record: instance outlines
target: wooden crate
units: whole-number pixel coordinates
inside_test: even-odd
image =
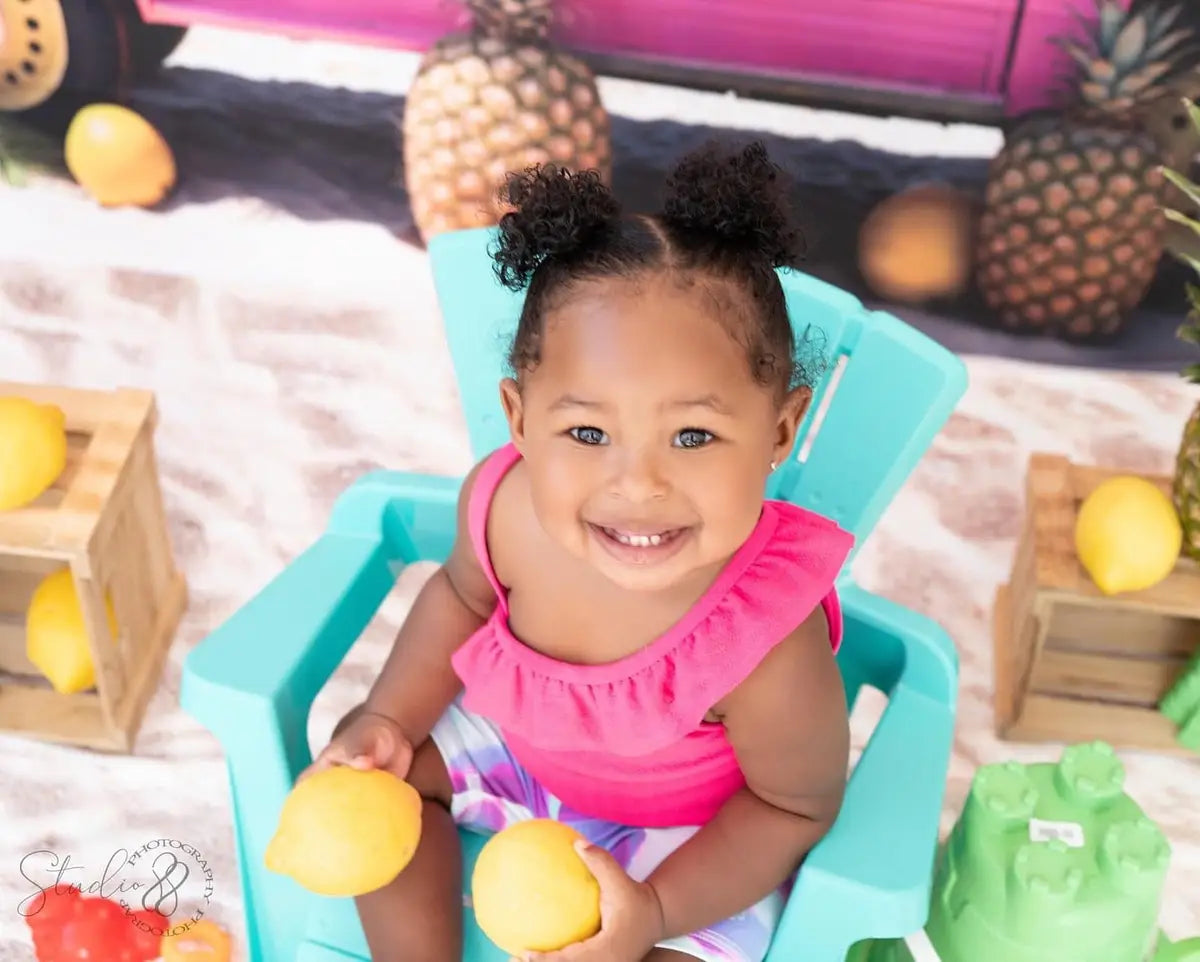
[[[999,737],[1019,741],[1080,741],[1099,738],[1119,747],[1149,749],[1175,754],[1189,753],[1176,740],[1176,727],[1156,708],[1161,698],[1186,668],[1189,657],[1200,651],[1200,566],[1184,558],[1164,581],[1144,591],[1106,597],[1094,584],[1076,558],[1073,532],[1081,501],[1104,480],[1121,472],[1077,465],[1058,455],[1034,454],[1028,467],[1025,520],[1008,585],[1000,587],[994,608],[995,722]],[[1170,479],[1158,477],[1149,479],[1169,493]]]
[[[109,751],[130,751],[146,706],[158,682],[167,651],[186,604],[186,582],[174,563],[161,495],[153,439],[157,416],[153,394],[136,390],[81,390],[0,381],[0,396],[18,396],[57,405],[64,411],[68,436],[67,466],[54,485],[30,506],[0,513],[0,731]],[[25,614],[34,589],[44,576],[65,566],[70,567],[84,618],[97,677],[96,688],[75,694],[58,694],[25,657]],[[118,638],[112,639],[103,605],[107,595],[119,626]]]

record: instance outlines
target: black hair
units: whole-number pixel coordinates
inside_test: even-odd
[[[711,143],[683,158],[668,176],[662,211],[652,216],[627,216],[596,171],[573,171],[549,163],[507,176],[501,199],[511,208],[500,218],[498,240],[492,252],[497,277],[507,288],[527,291],[507,361],[515,377],[538,364],[545,315],[553,299],[577,282],[607,277],[631,277],[648,270],[672,270],[684,280],[704,283],[710,296],[722,299],[722,316],[735,315],[739,322],[729,331],[746,348],[752,376],[761,384],[785,391],[797,385],[812,385],[825,358],[805,359],[798,352],[776,268],[796,266],[804,253],[803,236],[790,221],[783,176],[759,141],[736,150]]]

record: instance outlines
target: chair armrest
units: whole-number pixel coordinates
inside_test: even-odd
[[[216,736],[225,755],[233,809],[241,890],[247,917],[247,958],[256,961],[293,959],[304,936],[306,915],[314,898],[290,879],[267,871],[261,861],[295,777],[311,760],[306,721],[313,700],[373,616],[395,580],[398,565],[423,560],[441,561],[455,538],[458,479],[378,472],[362,477],[338,499],[325,533],[192,651],[185,661],[181,692],[181,705]]]
[[[285,729],[301,729],[313,700],[375,614],[404,563],[444,559],[454,538],[459,479],[374,471],[348,488],[335,504],[326,532],[193,650],[185,660],[181,694],[181,705],[215,734],[222,743],[244,736],[241,720],[230,709],[247,698],[271,701]]]
[[[840,588],[848,638],[857,634],[868,649],[902,651],[887,707],[852,773],[837,822],[804,861],[773,941],[807,962],[841,962],[852,944],[866,938],[901,938],[921,928],[926,923],[955,718],[957,687],[957,656],[946,632],[932,621],[849,583]]]

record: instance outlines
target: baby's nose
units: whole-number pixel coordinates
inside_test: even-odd
[[[621,459],[613,480],[615,492],[625,500],[632,502],[640,502],[663,499],[669,490],[669,482],[657,458],[649,455],[633,453]]]

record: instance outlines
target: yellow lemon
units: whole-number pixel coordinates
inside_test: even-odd
[[[264,863],[269,870],[288,876],[313,893],[335,897],[364,895],[391,882],[407,865],[416,851],[421,831],[421,798],[413,787],[389,772],[336,766],[309,776],[295,785],[284,802],[277,829],[266,850]]]
[[[65,162],[73,178],[102,206],[131,206],[150,207],[160,202],[175,185],[177,173],[174,155],[164,138],[152,124],[136,112],[118,104],[96,103],[84,107],[75,114],[67,130],[64,147]]]
[[[1075,527],[1075,543],[1079,561],[1102,592],[1109,594],[1146,589],[1165,578],[1175,566],[1182,546],[1182,527],[1176,510],[1168,496],[1148,480],[1134,476],[1118,476],[1101,483],[1082,503]]]
[[[43,578],[36,588],[27,609],[26,620],[26,656],[50,682],[57,692],[67,694],[83,691],[96,685],[95,668],[88,645],[87,632],[80,603],[70,569],[63,568]],[[111,638],[115,641],[118,635],[118,626],[110,599],[106,597],[106,611]]]
[[[600,930],[599,884],[572,845],[583,836],[570,827],[549,819],[535,819],[519,822],[495,834],[481,849],[471,879],[472,899],[477,924],[493,943],[511,956],[519,957],[529,951],[553,951],[587,938]]]
[[[21,397],[1,397],[0,402],[0,510],[9,510],[25,506],[37,499],[60,475],[66,465],[67,443],[64,413],[54,405],[42,405]]]

